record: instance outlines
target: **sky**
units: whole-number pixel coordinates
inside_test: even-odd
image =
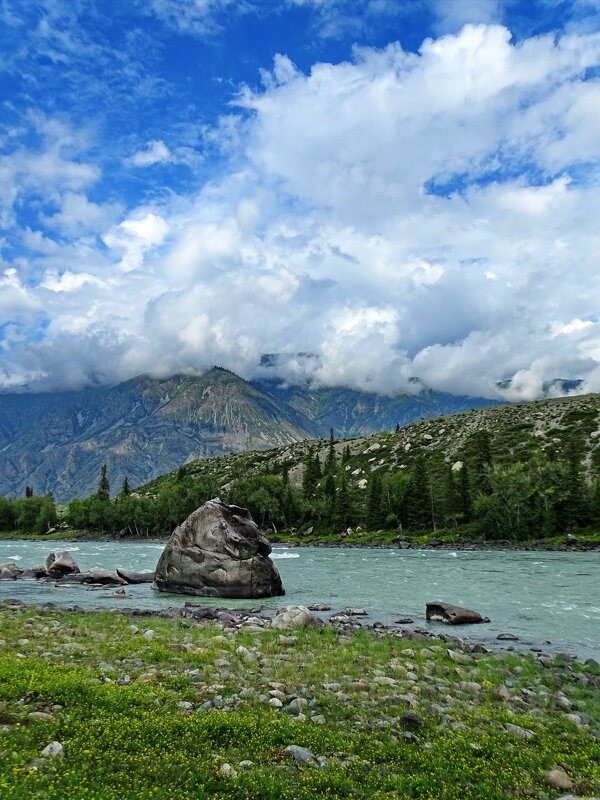
[[[581,391],[600,391],[600,0],[129,0],[0,0],[0,391],[47,391],[116,383],[142,373],[160,377],[224,366],[247,378],[265,377],[393,394],[414,389],[414,375],[435,391],[523,401],[540,397],[548,380],[582,379]]]

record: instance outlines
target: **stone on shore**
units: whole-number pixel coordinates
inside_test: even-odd
[[[285,594],[279,573],[270,558],[271,547],[265,536],[261,533],[247,510],[237,506],[223,504],[218,498],[207,502],[193,513],[173,532],[158,562],[153,587],[161,591],[201,596],[239,598],[258,598]]]
[[[573,783],[570,777],[563,770],[557,769],[552,769],[545,774],[544,779],[544,783],[552,788],[560,790],[568,790],[573,787]]]
[[[271,623],[272,628],[280,630],[286,630],[307,628],[317,626],[319,622],[318,618],[313,615],[306,606],[299,605],[292,605],[280,608]]]
[[[426,617],[427,621],[436,621],[451,625],[468,624],[473,624],[490,622],[489,618],[483,617],[477,612],[450,604],[441,602],[431,602],[426,604]]]
[[[46,568],[48,573],[51,577],[58,578],[62,577],[67,574],[80,573],[80,568],[68,551],[56,551],[49,554],[46,560]]]
[[[98,567],[93,567],[88,570],[88,576],[84,583],[88,583],[106,585],[124,585],[126,581],[104,568]]]

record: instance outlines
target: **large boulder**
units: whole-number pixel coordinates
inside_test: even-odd
[[[80,568],[68,551],[56,551],[49,554],[46,560],[46,568],[50,576],[54,578],[60,578],[67,574],[80,573]]]
[[[272,547],[254,522],[246,509],[222,503],[218,498],[209,501],[195,511],[172,533],[158,562],[153,587],[161,591],[202,596],[237,598],[259,598],[285,594],[281,578],[269,555]]]
[[[426,617],[427,621],[437,621],[452,625],[482,623],[490,622],[489,618],[483,617],[477,612],[450,604],[441,602],[431,602],[426,604]]]

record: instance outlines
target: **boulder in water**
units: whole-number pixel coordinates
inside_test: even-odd
[[[0,579],[5,580],[15,580],[22,574],[23,570],[14,562],[10,562],[6,563],[0,564]]]
[[[54,578],[60,578],[67,574],[80,573],[80,568],[68,551],[57,551],[49,554],[46,560],[46,568],[50,576]]]
[[[129,584],[152,583],[155,577],[155,572],[138,572],[118,567],[116,569],[117,575]]]
[[[265,536],[261,533],[247,510],[236,506],[223,504],[218,498],[209,501],[191,514],[172,534],[168,541],[156,567],[154,587],[160,591],[202,596],[238,598],[259,598],[285,594],[279,572],[269,557],[271,547]]]
[[[484,623],[490,622],[489,618],[483,617],[477,612],[450,604],[441,602],[431,602],[426,604],[426,617],[427,621],[437,621],[452,625]]]

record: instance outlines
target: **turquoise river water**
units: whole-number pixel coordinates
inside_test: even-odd
[[[365,608],[370,616],[361,619],[364,625],[377,620],[388,624],[401,617],[413,618],[414,626],[449,632],[445,625],[425,623],[425,602],[440,600],[471,608],[492,619],[490,624],[451,629],[455,633],[491,643],[500,632],[510,632],[520,638],[519,647],[537,647],[544,643],[544,650],[560,650],[600,660],[600,552],[456,551],[273,547],[273,557],[286,587],[286,596],[262,601],[270,609],[289,604],[327,603],[336,611],[348,606]],[[148,584],[127,587],[127,597],[120,599],[112,596],[113,589],[92,590],[83,587],[61,588],[33,581],[1,581],[0,600],[11,597],[31,603],[50,602],[87,608],[115,608],[130,606],[158,609],[191,601],[208,605],[253,606],[251,601],[204,599],[158,593]],[[43,564],[50,550],[70,550],[82,570],[95,566],[113,569],[119,566],[140,571],[153,570],[164,545],[156,543],[122,542],[60,542],[0,541],[0,563],[14,561],[23,567]]]

